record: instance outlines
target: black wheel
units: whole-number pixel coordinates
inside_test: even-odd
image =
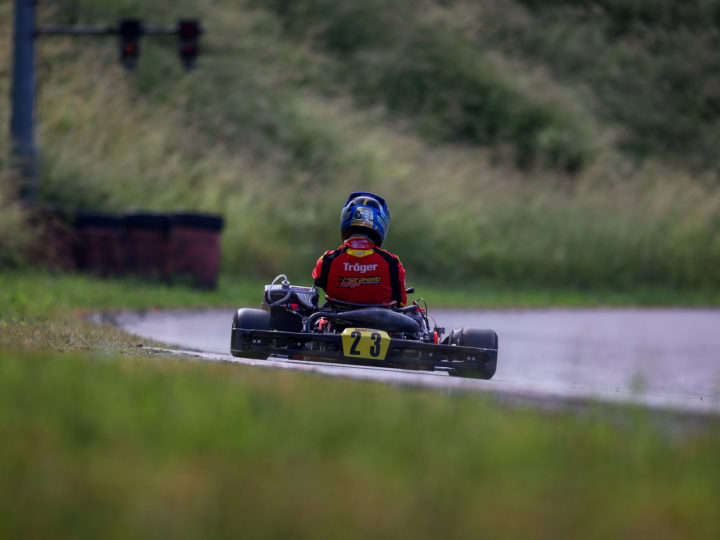
[[[489,379],[493,376],[496,370],[497,362],[498,338],[496,331],[486,329],[463,329],[457,333],[453,332],[453,340],[457,345],[477,348],[490,349],[489,358],[479,361],[475,365],[456,368],[453,375],[466,378]]]
[[[262,330],[268,330],[270,327],[270,313],[261,309],[247,308],[243,308],[237,310],[233,318],[231,341],[231,351],[234,356],[239,356],[256,359],[267,359],[267,354],[255,351],[244,350],[241,341],[242,336],[236,334],[235,329]]]
[[[270,328],[270,313],[262,309],[248,308],[241,308],[236,311],[233,318],[233,328],[238,328],[262,330],[266,330]]]

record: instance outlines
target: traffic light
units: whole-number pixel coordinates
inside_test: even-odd
[[[199,51],[199,37],[202,32],[198,19],[182,19],[178,21],[177,32],[179,40],[178,43],[178,52],[185,69],[189,70],[193,68]]]
[[[143,33],[143,25],[141,19],[122,19],[119,26],[120,46],[120,58],[122,63],[126,69],[131,70],[135,69],[140,50],[139,47],[139,39]]]

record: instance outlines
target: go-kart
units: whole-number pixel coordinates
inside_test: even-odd
[[[264,289],[262,308],[239,308],[233,316],[230,351],[233,356],[260,359],[279,357],[289,359],[422,370],[444,371],[453,376],[490,379],[496,371],[498,348],[498,336],[493,330],[459,329],[446,333],[428,314],[427,304],[422,298],[405,307],[395,307],[391,305],[350,304],[328,298],[324,306],[318,307],[319,292],[316,288],[291,285],[285,275],[280,275]]]

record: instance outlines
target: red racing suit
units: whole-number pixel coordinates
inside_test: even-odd
[[[312,275],[316,286],[323,289],[330,300],[369,304],[393,304],[399,306],[405,306],[407,302],[405,279],[405,271],[398,257],[393,254],[378,247],[371,241],[363,237],[351,237],[335,250],[325,252],[318,260]]]

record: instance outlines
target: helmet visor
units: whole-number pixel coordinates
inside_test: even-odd
[[[368,207],[357,207],[354,212],[352,219],[352,225],[363,225],[372,227],[374,220],[374,213],[372,209]]]

